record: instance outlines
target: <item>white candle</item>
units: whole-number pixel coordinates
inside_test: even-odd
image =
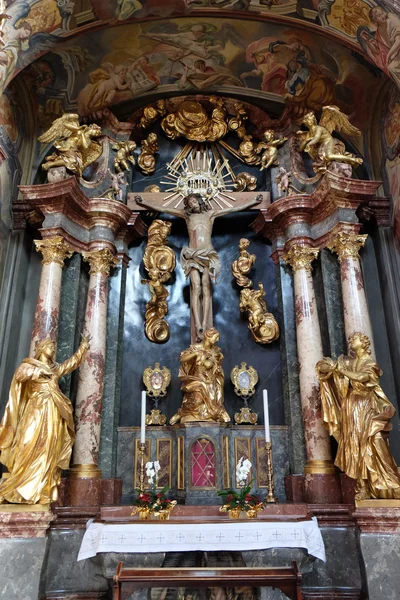
[[[145,444],[145,428],[146,408],[146,392],[142,390],[141,401],[141,436],[140,440],[141,444]]]
[[[268,392],[264,388],[263,393],[264,417],[265,427],[265,437],[266,443],[270,443],[270,431],[269,422],[268,401]]]

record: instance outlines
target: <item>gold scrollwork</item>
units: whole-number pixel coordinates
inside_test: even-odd
[[[172,139],[182,136],[191,141],[203,142],[214,142],[223,138],[228,131],[228,126],[226,122],[226,110],[224,106],[224,100],[215,96],[210,96],[209,101],[214,107],[210,117],[207,113],[204,107],[198,102],[194,100],[185,100],[181,102],[176,112],[167,114],[161,122],[161,126],[167,136]]]
[[[268,312],[266,303],[263,298],[265,295],[263,284],[259,282],[259,290],[245,288],[241,291],[240,298],[240,308],[241,312],[247,312],[249,321],[248,326],[255,341],[261,344],[271,343],[279,337],[279,327],[272,313]]]
[[[138,157],[137,163],[142,172],[146,175],[154,174],[156,168],[155,153],[159,151],[159,146],[157,134],[153,133],[150,133],[147,138],[142,141],[141,146],[141,151]]]
[[[163,343],[167,342],[170,336],[169,323],[163,319],[168,313],[168,306],[167,299],[169,294],[163,284],[170,279],[170,276],[176,265],[176,259],[175,254],[172,249],[167,246],[168,241],[166,236],[170,233],[171,227],[171,223],[157,219],[150,225],[148,233],[148,243],[144,254],[143,261],[149,276],[149,280],[142,280],[143,284],[148,284],[152,296],[150,300],[146,305],[145,322],[145,333],[147,338],[154,343]]]
[[[242,238],[239,243],[239,256],[232,264],[232,273],[235,278],[237,283],[241,287],[246,288],[252,286],[252,282],[247,275],[249,274],[252,268],[256,261],[256,255],[248,253],[247,249],[250,245],[250,241],[246,238]]]
[[[256,256],[250,254],[247,250],[250,244],[249,240],[242,238],[239,244],[239,258],[232,263],[232,273],[235,278],[238,285],[243,288],[240,295],[240,311],[247,313],[249,322],[248,326],[255,341],[262,344],[270,343],[279,337],[279,327],[272,313],[268,312],[266,303],[264,299],[265,293],[262,283],[259,283],[259,290],[252,289],[252,281],[247,277],[256,260]]]

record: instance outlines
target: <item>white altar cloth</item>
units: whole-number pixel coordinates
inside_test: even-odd
[[[284,547],[295,548],[304,548],[313,556],[325,561],[325,549],[316,517],[311,520],[292,522],[244,521],[204,523],[180,523],[151,521],[139,523],[115,524],[91,523],[85,533],[78,556],[78,561],[92,557],[101,552],[142,553],[153,553],[193,551],[201,550],[206,551],[242,551]]]

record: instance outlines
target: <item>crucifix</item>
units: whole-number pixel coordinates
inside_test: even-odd
[[[186,276],[190,278],[191,343],[202,341],[205,331],[213,326],[212,311],[212,280],[216,283],[220,270],[220,259],[212,244],[212,230],[215,219],[221,216],[242,210],[253,208],[259,209],[268,207],[270,203],[269,193],[245,192],[232,192],[228,194],[221,192],[212,197],[203,195],[195,190],[185,195],[181,194],[173,195],[160,192],[152,193],[128,194],[127,206],[134,211],[147,209],[180,217],[185,219],[189,236],[189,245],[183,248],[181,254],[181,265]]]

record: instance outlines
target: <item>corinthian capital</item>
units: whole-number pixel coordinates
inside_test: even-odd
[[[303,270],[310,271],[312,270],[311,264],[317,257],[319,252],[319,248],[314,248],[298,244],[296,244],[291,246],[289,250],[283,255],[283,260],[292,267],[293,271]]]
[[[329,249],[333,252],[337,253],[339,262],[340,262],[344,259],[348,258],[359,259],[359,249],[364,246],[368,235],[360,235],[342,232],[340,232],[327,247]]]
[[[87,252],[82,252],[83,259],[88,262],[90,266],[90,274],[96,274],[101,273],[109,276],[111,268],[115,266],[119,263],[119,258],[114,256],[108,248],[104,248],[104,249]]]
[[[62,268],[64,265],[64,260],[71,257],[74,251],[66,242],[62,236],[55,236],[42,240],[35,240],[34,242],[37,251],[41,252],[43,257],[42,264],[58,263]]]

